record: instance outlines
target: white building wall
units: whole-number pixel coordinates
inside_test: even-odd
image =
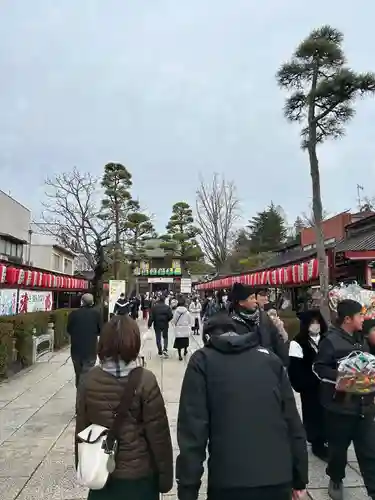
[[[31,249],[31,266],[38,267],[52,272],[73,275],[75,270],[74,257],[57,248],[52,245],[34,244],[32,242]]]
[[[28,209],[8,195],[0,190],[0,233],[10,234],[10,235],[25,241],[29,241],[29,232],[31,220],[31,213]]]
[[[31,246],[30,257],[30,265],[36,267],[52,271],[52,246],[48,245],[34,245],[33,242]]]

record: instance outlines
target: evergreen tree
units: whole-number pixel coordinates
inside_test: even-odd
[[[126,241],[126,253],[135,265],[145,258],[147,249],[146,241],[156,237],[154,226],[149,216],[144,213],[136,211],[129,214],[125,223]]]
[[[130,211],[138,208],[140,204],[132,199],[130,192],[132,185],[132,178],[131,174],[126,167],[119,163],[107,163],[104,168],[104,172],[101,185],[104,189],[104,197],[102,201],[102,209],[101,218],[109,222],[114,230],[114,259],[113,266],[115,279],[119,279],[119,274],[121,259],[121,241],[124,231],[124,225]]]
[[[345,132],[345,126],[353,117],[355,113],[353,105],[356,97],[375,92],[375,75],[371,73],[358,74],[346,66],[346,60],[342,49],[343,33],[329,26],[324,26],[313,31],[297,48],[290,62],[283,64],[277,74],[277,81],[280,86],[292,92],[291,96],[287,99],[284,110],[286,118],[292,122],[297,122],[301,124],[302,148],[308,151],[312,184],[312,194],[314,221],[316,232],[317,255],[319,262],[320,288],[322,296],[321,311],[328,323],[330,319],[328,303],[328,273],[324,243],[324,236],[322,227],[323,211],[321,196],[319,163],[317,153],[317,146],[329,139],[337,139],[343,136]]]
[[[263,211],[260,212],[249,221],[249,225],[247,226],[249,230],[250,248],[252,253],[259,253],[273,251],[287,240],[287,229],[283,218],[273,203]]]
[[[174,257],[180,259],[183,272],[187,272],[188,262],[199,260],[202,256],[202,251],[196,239],[200,231],[194,224],[194,220],[191,207],[185,202],[179,202],[173,205],[171,217],[166,227],[167,233],[161,237],[163,240],[161,247],[168,253]]]
[[[258,253],[254,251],[249,234],[245,229],[238,230],[238,232],[234,242],[233,249],[225,264],[223,271],[230,273],[249,271],[259,267],[270,258],[270,254],[268,252]]]

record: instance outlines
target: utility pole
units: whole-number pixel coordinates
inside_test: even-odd
[[[364,189],[363,185],[357,184],[357,194],[358,210],[360,211],[362,207],[361,193]]]

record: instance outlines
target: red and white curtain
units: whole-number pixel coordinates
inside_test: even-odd
[[[317,257],[309,260],[283,267],[275,268],[236,276],[232,276],[203,283],[197,285],[197,290],[230,288],[237,282],[252,286],[270,286],[297,285],[317,280],[319,276],[318,263]]]

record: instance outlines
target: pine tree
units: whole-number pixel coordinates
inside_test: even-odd
[[[126,239],[126,252],[130,259],[134,264],[138,264],[141,260],[145,258],[147,251],[147,246],[146,241],[156,237],[154,226],[150,218],[146,213],[138,212],[133,212],[128,215],[125,225]]]
[[[251,253],[257,253],[268,252],[274,250],[286,241],[287,235],[287,229],[283,218],[272,202],[264,211],[260,212],[250,220],[248,224]]]
[[[317,256],[319,261],[320,287],[322,299],[321,310],[327,322],[329,321],[328,292],[328,273],[324,243],[324,236],[322,228],[323,211],[321,194],[319,164],[317,153],[317,146],[329,139],[339,139],[345,134],[345,126],[353,117],[355,113],[353,106],[356,97],[375,93],[375,75],[371,73],[358,74],[346,66],[346,60],[342,49],[343,33],[329,26],[324,26],[313,31],[297,48],[290,62],[283,64],[277,74],[278,84],[292,93],[286,102],[284,110],[286,118],[292,122],[297,122],[301,124],[302,148],[308,151],[312,184],[312,192],[313,210],[316,233]]]
[[[102,201],[102,219],[109,221],[114,229],[114,275],[115,279],[119,279],[119,274],[121,258],[121,239],[124,232],[124,225],[130,211],[138,208],[140,204],[132,199],[130,192],[132,185],[132,178],[131,174],[126,167],[119,163],[107,163],[104,168],[104,173],[101,184],[104,189],[104,197]]]
[[[199,260],[202,256],[202,251],[196,239],[200,231],[194,224],[193,214],[190,205],[185,202],[179,202],[173,205],[171,217],[166,227],[167,233],[161,237],[164,241],[160,246],[168,253],[181,260],[182,269],[185,274],[188,270],[188,262]]]

